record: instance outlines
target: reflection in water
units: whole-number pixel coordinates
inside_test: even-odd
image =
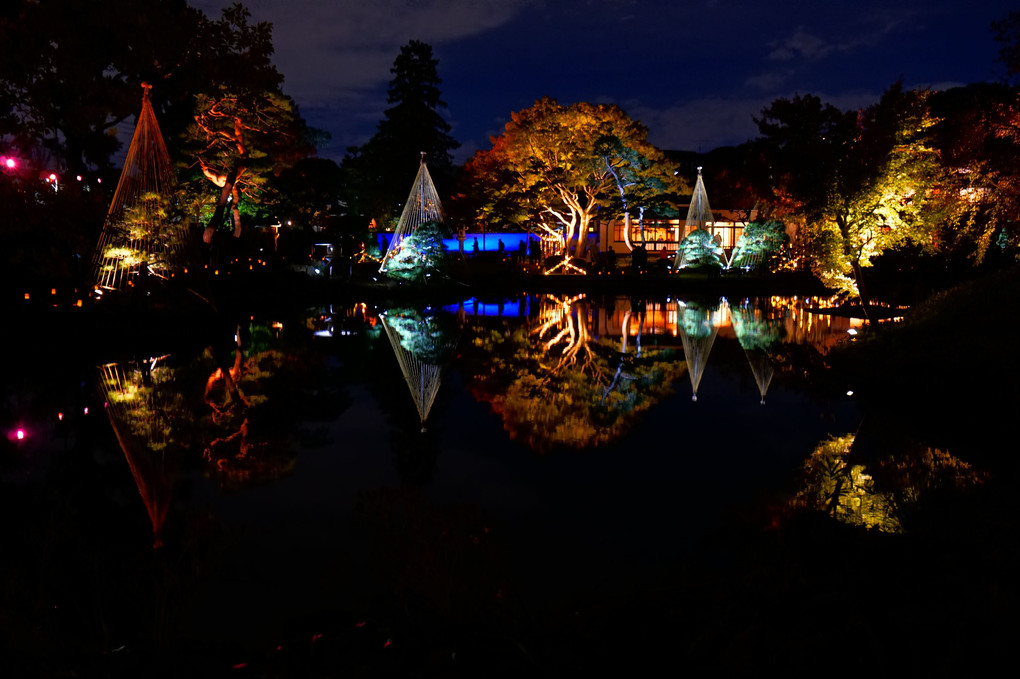
[[[593,336],[590,325],[597,323],[598,309],[582,297],[549,296],[542,297],[535,306],[539,314],[523,327],[503,321],[501,327],[489,328],[485,319],[474,319],[474,343],[464,351],[465,377],[477,397],[490,403],[494,411],[502,415],[506,432],[540,453],[559,448],[582,449],[615,441],[631,429],[641,413],[672,392],[672,384],[685,369],[670,350],[642,348],[639,332],[643,325],[641,307],[628,313],[639,316],[639,323],[627,323],[639,333],[632,348],[625,340]]]
[[[961,489],[985,482],[986,475],[965,462],[940,449],[918,445],[898,447],[896,451],[865,461],[854,442],[859,436],[847,435],[830,439],[819,444],[803,467],[800,488],[790,504],[794,508],[822,511],[843,523],[894,533],[905,532],[904,523],[924,497],[936,491],[951,488]]]
[[[770,308],[766,299],[766,304],[756,304],[749,299],[739,305],[731,308],[731,319],[737,339],[744,351],[755,378],[761,398],[761,404],[765,405],[765,397],[774,374],[771,356],[777,345],[781,343],[783,336],[782,316],[769,315]]]
[[[680,302],[678,329],[682,341],[692,388],[692,401],[697,401],[698,390],[711,350],[719,330],[719,303],[709,306],[694,302],[686,303]]]
[[[154,547],[162,546],[162,531],[169,507],[178,463],[177,459],[184,445],[180,422],[188,419],[183,397],[174,387],[174,370],[168,367],[168,355],[130,363],[111,363],[100,367],[100,386],[106,405],[106,410],[114,432],[127,461],[152,523]]]
[[[446,318],[438,314],[409,308],[394,308],[381,315],[382,323],[418,412],[423,431],[441,383],[443,370],[457,344],[456,333],[450,328]]]

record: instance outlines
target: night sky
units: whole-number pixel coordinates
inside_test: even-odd
[[[566,104],[579,100],[617,104],[649,128],[649,140],[661,148],[702,151],[747,140],[757,134],[752,118],[776,98],[811,93],[846,110],[869,104],[900,77],[906,86],[938,89],[1006,77],[989,24],[1016,8],[1004,0],[863,0],[854,2],[615,0],[247,0],[254,21],[269,21],[274,25],[275,62],[285,77],[284,91],[296,100],[308,124],[330,132],[333,141],[318,154],[339,161],[348,146],[361,144],[373,134],[385,108],[389,70],[401,46],[413,38],[433,45],[447,109],[443,112],[461,146],[454,158],[461,162],[479,148],[489,148],[489,136],[500,133],[511,112],[525,108],[544,95]],[[191,0],[192,4],[214,17],[232,0]]]

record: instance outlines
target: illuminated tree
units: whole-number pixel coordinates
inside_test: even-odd
[[[730,261],[730,267],[758,271],[771,271],[779,267],[784,261],[789,259],[790,239],[783,221],[769,220],[762,222],[755,221],[747,224],[738,240]]]
[[[465,167],[474,188],[485,196],[479,216],[510,212],[514,221],[535,220],[539,226],[559,240],[563,266],[580,246],[591,222],[601,208],[611,209],[615,214],[627,214],[660,193],[678,188],[672,165],[646,140],[647,132],[643,125],[632,120],[618,107],[581,102],[564,107],[551,98],[543,98],[527,109],[514,113],[503,134],[493,139],[493,149],[478,152]]]
[[[874,105],[856,114],[842,113],[812,97],[778,100],[764,111],[758,125],[780,168],[774,199],[804,216],[804,232],[802,236],[810,251],[812,270],[826,283],[861,297],[862,269],[870,264],[870,258],[908,239],[934,248],[933,221],[926,212],[937,204],[927,199],[943,176],[938,154],[931,144],[929,133],[934,122],[928,112],[928,92],[906,91],[897,83]]]
[[[684,269],[698,269],[720,271],[724,265],[724,253],[721,246],[706,229],[696,229],[687,235],[678,246],[677,259],[680,263],[679,268]]]
[[[980,265],[996,243],[1016,246],[1020,238],[1016,216],[1020,210],[1020,174],[1017,170],[1016,159],[1020,153],[1020,102],[1014,89],[1001,85],[984,83],[940,92],[932,96],[933,107],[940,119],[935,128],[935,138],[949,172],[945,178],[943,196],[945,207],[939,229],[940,249],[951,259],[966,259]]]
[[[240,4],[224,10],[220,20],[209,23],[207,29],[217,68],[212,87],[196,96],[194,122],[186,131],[185,146],[191,165],[203,178],[219,189],[214,211],[207,223],[203,235],[204,242],[211,243],[213,235],[229,208],[234,238],[241,237],[241,198],[256,204],[270,175],[295,162],[310,151],[306,144],[304,127],[293,103],[281,90],[282,77],[272,63],[271,25],[265,22],[250,24],[248,11]]]
[[[417,228],[412,234],[401,239],[399,247],[386,261],[386,274],[398,279],[420,283],[427,283],[432,276],[443,273],[448,263],[448,257],[443,239],[448,235],[446,229],[438,222],[429,222]]]

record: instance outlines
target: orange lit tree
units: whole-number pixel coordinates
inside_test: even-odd
[[[222,18],[207,25],[207,35],[216,56],[213,61],[215,73],[209,89],[197,95],[193,124],[186,130],[184,142],[191,167],[199,172],[199,180],[211,183],[218,189],[218,197],[203,234],[204,243],[212,243],[213,234],[223,221],[228,208],[234,237],[241,236],[241,199],[254,203],[258,202],[270,176],[311,152],[305,142],[305,129],[292,100],[281,92],[282,77],[270,61],[273,53],[271,25],[265,22],[249,23],[249,12],[240,4],[224,10]]]
[[[564,107],[551,98],[543,98],[527,109],[514,113],[503,134],[493,139],[493,149],[478,152],[465,167],[471,189],[482,195],[477,217],[485,222],[496,215],[507,221],[517,222],[532,221],[558,242],[562,261],[556,266],[569,269],[569,258],[575,254],[579,255],[590,224],[600,209],[610,209],[617,214],[628,214],[654,197],[680,188],[673,166],[647,139],[647,129],[616,106],[580,102]]]

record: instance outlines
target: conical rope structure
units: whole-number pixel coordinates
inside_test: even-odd
[[[399,364],[401,371],[409,389],[420,417],[420,421],[423,429],[441,385],[442,366],[426,362],[420,359],[414,353],[403,346],[401,334],[393,324],[387,322],[386,315],[381,315],[381,321]]]
[[[143,84],[142,107],[113,199],[104,224],[92,263],[92,281],[99,290],[124,290],[135,285],[138,276],[151,274],[163,278],[168,278],[186,268],[187,225],[176,212],[175,197],[176,180],[173,168],[150,101],[148,84]]]
[[[420,226],[429,222],[445,222],[445,216],[441,202],[424,160],[424,153],[422,153],[422,160],[411,190],[392,238],[382,259],[379,272],[385,274],[389,260],[400,250],[402,240],[413,233]]]
[[[165,356],[126,366],[118,363],[105,364],[99,367],[100,389],[106,404],[105,408],[118,442],[124,454],[152,524],[154,547],[162,546],[162,529],[169,509],[174,481],[174,472],[167,458],[166,449],[172,440],[167,415],[173,408],[166,408],[166,403],[156,395],[152,385],[165,377],[160,375],[158,364]]]
[[[697,401],[697,392],[713,345],[718,332],[718,327],[713,323],[711,310],[692,305],[684,308],[679,318],[678,329],[684,350],[687,367],[692,386],[692,401]]]
[[[706,224],[714,223],[714,218],[710,206],[702,175],[702,167],[697,167],[698,174],[696,184],[693,191],[683,232],[679,245],[683,245],[683,241],[695,231],[705,229]],[[674,270],[678,270],[687,266],[687,250],[682,247],[678,247],[674,260]]]

